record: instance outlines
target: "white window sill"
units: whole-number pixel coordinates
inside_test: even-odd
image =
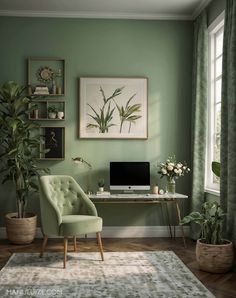
[[[205,192],[216,196],[220,196],[220,191],[215,189],[206,188],[205,191]]]

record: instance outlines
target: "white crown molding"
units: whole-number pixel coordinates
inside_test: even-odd
[[[89,12],[85,11],[77,12],[69,11],[65,12],[53,11],[40,11],[20,10],[0,10],[0,16],[4,16],[27,17],[36,17],[59,18],[83,18],[88,19],[86,18],[95,19],[120,19],[143,20],[192,20],[192,15],[167,14],[152,14],[118,13],[111,13]]]
[[[224,24],[225,13],[225,9],[221,14],[217,16],[215,20],[210,24],[208,28],[209,34],[213,34],[218,31],[220,27]],[[220,191],[215,190],[215,192],[217,192],[219,197],[219,195]],[[213,194],[217,195],[216,193]],[[208,190],[209,192],[209,189]]]
[[[200,14],[208,5],[212,0],[202,0],[195,10],[194,11],[191,17],[192,20],[196,19],[197,16],[200,15]]]
[[[169,231],[169,227],[167,226],[105,226],[103,227],[102,236],[104,238],[135,238],[156,237],[170,237]],[[6,231],[5,227],[0,227],[0,239],[6,239]],[[182,229],[180,226],[176,226],[176,237],[181,237],[182,235]],[[41,228],[38,227],[36,233],[36,238],[42,238],[42,235]],[[184,232],[187,237],[189,234],[189,226],[184,226]],[[90,234],[89,233],[88,238],[96,238],[95,234]],[[52,238],[59,238],[57,237],[49,237]],[[173,226],[172,229],[173,231]]]

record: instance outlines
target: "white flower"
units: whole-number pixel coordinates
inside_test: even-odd
[[[167,172],[166,169],[162,168],[161,170],[163,175],[164,173],[164,175],[168,173]]]
[[[164,175],[171,178],[177,178],[185,175],[186,173],[190,172],[190,167],[189,169],[187,165],[184,161],[183,163],[179,161],[180,162],[176,162],[174,157],[172,158],[169,157],[165,162],[160,162],[159,165],[159,169],[158,173],[164,176]]]

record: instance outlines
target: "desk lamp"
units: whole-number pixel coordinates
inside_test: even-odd
[[[73,162],[79,166],[80,165],[84,165],[88,167],[89,171],[93,168],[92,167],[91,164],[86,161],[81,157],[74,157],[76,158],[72,158]],[[90,187],[90,173],[88,173],[87,186],[87,194],[91,194]]]

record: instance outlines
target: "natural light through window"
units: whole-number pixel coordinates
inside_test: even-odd
[[[219,179],[212,173],[211,169],[211,165],[212,161],[220,161],[220,146],[221,124],[221,97],[222,75],[222,66],[223,44],[224,16],[222,13],[216,20],[209,28],[209,81],[208,112],[208,128],[207,139],[206,162],[206,173],[205,186],[206,190],[219,191]]]

